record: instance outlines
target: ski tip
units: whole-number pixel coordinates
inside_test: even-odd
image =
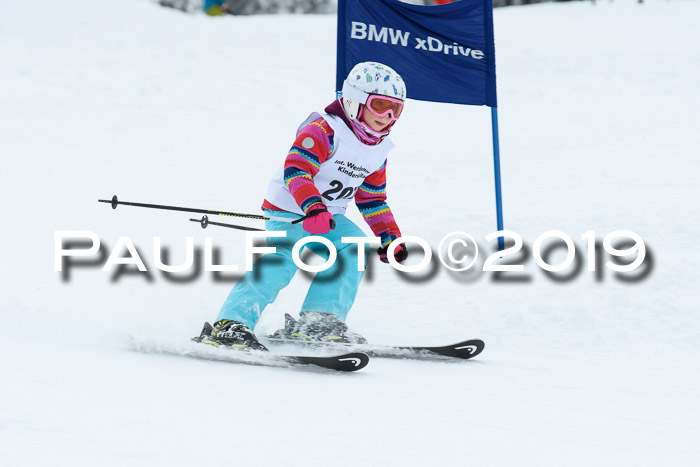
[[[455,357],[466,359],[472,358],[480,354],[484,350],[485,346],[484,340],[476,339],[472,339],[461,342],[454,344],[450,347],[450,354]]]
[[[336,357],[338,362],[343,362],[344,366],[348,368],[344,371],[356,371],[366,367],[370,359],[367,353],[361,352],[352,352]]]
[[[300,362],[338,371],[347,372],[352,372],[360,370],[367,366],[369,362],[369,357],[366,353],[360,352],[353,352],[344,354],[327,357],[309,356],[300,356],[295,358]]]

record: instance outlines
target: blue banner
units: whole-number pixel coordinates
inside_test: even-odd
[[[341,90],[343,81],[354,65],[364,61],[374,61],[386,64],[396,70],[406,81],[408,98],[428,101],[497,107],[492,0],[463,0],[441,6],[423,6],[404,3],[398,0],[338,0],[338,38],[336,90]]]

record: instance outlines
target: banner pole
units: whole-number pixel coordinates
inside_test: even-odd
[[[337,9],[337,27],[336,60],[336,99],[341,98],[343,80],[344,80],[347,73],[346,66],[346,16],[345,9],[346,7],[345,0],[338,0]]]
[[[500,164],[499,134],[498,131],[498,120],[497,107],[491,107],[493,146],[495,185],[497,220],[497,230],[500,231],[504,230],[503,224],[502,203],[501,183]],[[499,251],[504,250],[504,237],[498,237],[498,243]]]

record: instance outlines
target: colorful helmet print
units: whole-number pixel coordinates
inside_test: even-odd
[[[388,66],[375,62],[363,62],[354,66],[345,80],[342,89],[343,104],[345,111],[350,119],[356,119],[359,113],[360,105],[365,104],[371,94],[384,95],[402,100],[406,100],[406,87],[404,81],[398,73]]]

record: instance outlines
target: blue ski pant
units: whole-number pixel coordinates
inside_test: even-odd
[[[253,329],[266,306],[274,301],[281,290],[289,284],[298,269],[292,258],[292,250],[296,242],[311,235],[303,230],[302,223],[293,224],[279,221],[267,220],[265,226],[267,231],[286,231],[286,237],[267,237],[267,246],[276,248],[276,252],[266,254],[254,262],[252,271],[247,271],[235,285],[222,306],[216,320],[226,319],[238,321]],[[341,237],[366,237],[365,233],[356,225],[343,215],[335,215],[336,228],[327,234],[319,235],[331,241],[337,250],[337,260],[329,269],[316,273],[300,311],[314,311],[334,314],[344,322],[355,299],[364,271],[358,271],[358,245],[353,243],[341,243]],[[325,259],[329,258],[329,250],[325,245],[314,242],[304,246]],[[293,213],[265,210],[266,216],[297,218],[301,217]],[[365,250],[365,267],[368,256]]]

